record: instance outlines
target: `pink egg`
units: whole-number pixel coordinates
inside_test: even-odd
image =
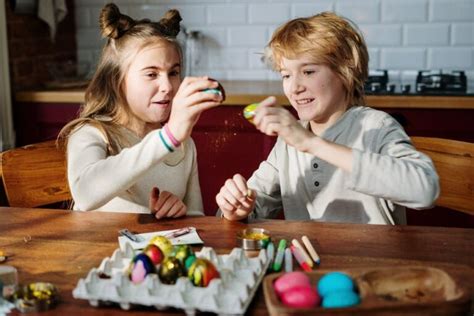
[[[281,296],[281,301],[286,305],[291,307],[300,308],[309,308],[314,307],[319,305],[321,300],[317,292],[314,287],[310,286],[296,286],[284,292]]]
[[[296,286],[311,286],[309,277],[305,273],[299,271],[286,273],[279,277],[274,283],[274,288],[277,295],[281,296],[283,292]]]

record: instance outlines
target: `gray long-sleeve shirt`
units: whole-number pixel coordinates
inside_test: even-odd
[[[299,152],[279,138],[266,161],[262,162],[260,166],[248,181],[248,186],[257,191],[256,207],[251,217],[274,217],[283,210],[286,219],[300,220],[309,219],[321,221],[381,224],[406,224],[405,207],[418,209],[430,207],[439,194],[439,181],[431,159],[414,148],[410,139],[398,122],[385,112],[359,106],[352,107],[333,125],[320,136],[326,140],[352,148],[353,152],[353,168],[350,174],[310,154]],[[308,122],[300,122],[303,126],[308,127]]]

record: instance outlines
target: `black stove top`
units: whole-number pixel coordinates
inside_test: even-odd
[[[370,72],[368,79],[365,83],[364,87],[366,95],[419,95],[442,96],[465,96],[467,95],[474,96],[474,91],[469,91],[467,87],[467,78],[464,71],[451,71],[447,72],[439,71],[419,71],[414,84],[397,84],[390,81],[389,75],[387,70],[379,70]]]

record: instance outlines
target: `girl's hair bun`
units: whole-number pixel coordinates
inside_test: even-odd
[[[118,7],[114,3],[110,3],[105,5],[101,12],[99,21],[101,30],[102,36],[114,39],[120,38],[122,35],[136,24],[135,20],[126,15],[121,14]]]
[[[173,9],[171,9],[166,12],[163,18],[159,21],[159,25],[161,26],[161,31],[165,36],[176,37],[180,31],[180,21],[182,21],[180,14],[177,10]]]

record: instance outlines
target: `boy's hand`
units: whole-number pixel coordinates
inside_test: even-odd
[[[169,217],[175,218],[180,217],[186,215],[187,209],[186,205],[181,201],[178,197],[171,193],[166,191],[160,192],[158,188],[154,187],[150,193],[149,206],[150,209],[157,219],[165,217],[171,218]]]
[[[298,150],[304,152],[309,152],[309,140],[317,136],[308,130],[304,128],[290,112],[282,107],[275,107],[275,102],[265,102],[270,98],[267,98],[260,103],[255,112],[256,112],[253,122],[258,129],[265,134],[271,136],[279,136],[289,145],[294,147]]]
[[[238,173],[231,179],[227,179],[220,191],[216,196],[216,201],[225,218],[234,221],[244,219],[254,210],[256,195],[255,191],[248,189],[246,179]]]

